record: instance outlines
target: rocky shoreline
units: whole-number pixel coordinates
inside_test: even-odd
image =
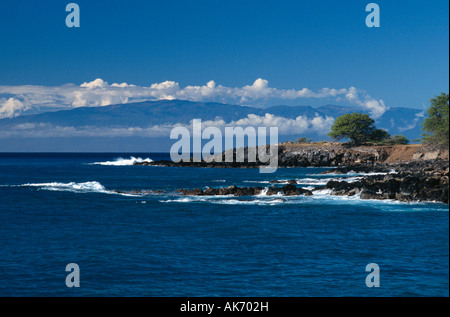
[[[283,186],[273,185],[266,190],[262,187],[243,187],[231,186],[219,188],[210,188],[180,189],[179,193],[192,196],[213,195],[253,196],[263,194],[267,196],[281,194],[285,196],[314,195],[314,191],[328,189],[331,195],[352,196],[359,194],[361,199],[395,200],[407,202],[429,201],[449,203],[449,170],[448,149],[441,149],[427,148],[415,145],[409,146],[371,147],[347,148],[332,144],[325,146],[309,146],[299,147],[279,146],[279,167],[305,167],[310,166],[335,167],[323,173],[343,175],[350,173],[358,173],[363,175],[355,181],[337,180],[331,180],[324,186],[320,186],[312,189],[299,188],[296,180],[292,180]],[[228,163],[184,162],[176,163],[169,161],[135,163],[135,165],[190,167],[231,168],[252,168],[259,167],[260,163],[244,163],[236,162]],[[279,181],[273,180],[269,182],[275,184]]]
[[[295,180],[291,180],[281,187],[274,185],[268,188],[264,194],[268,196],[280,194],[285,196],[312,195],[318,190],[329,189],[331,195],[348,196],[360,195],[360,199],[374,199],[383,200],[387,199],[408,202],[429,201],[449,203],[449,185],[448,181],[449,167],[449,161],[438,160],[434,162],[414,162],[407,164],[397,164],[378,166],[375,173],[386,173],[375,175],[365,175],[359,180],[353,182],[334,180],[329,181],[325,186],[319,186],[311,190],[295,186],[299,183]],[[179,192],[187,196],[203,196],[215,195],[252,196],[262,194],[265,188],[261,187],[238,187],[234,185],[228,187],[212,188],[179,189]],[[346,167],[331,170],[323,173],[345,174],[351,172],[358,173],[374,173],[366,167],[362,166],[351,168]],[[276,185],[279,181],[274,180],[269,182]]]
[[[208,196],[212,195],[219,196],[232,195],[237,197],[244,196],[252,196],[259,195],[263,193],[265,189],[264,187],[238,187],[235,185],[230,186],[218,188],[212,188],[208,187],[204,190],[199,188],[193,189],[183,189],[177,190],[184,195],[189,196],[201,196],[205,195]],[[268,188],[264,195],[268,196],[281,194],[285,196],[296,196],[303,195],[308,196],[313,195],[312,191],[298,187],[292,184],[287,184],[286,186],[280,187],[273,186]]]
[[[334,173],[347,173],[352,171],[370,173],[386,173],[383,175],[366,175],[360,180],[354,182],[338,181],[330,181],[324,186],[316,189],[331,189],[331,195],[341,195],[352,196],[360,193],[360,199],[377,199],[381,200],[388,199],[410,202],[421,201],[431,201],[449,203],[449,162],[440,159],[432,161],[419,161],[401,164],[389,164],[378,166],[374,169],[351,167],[339,168],[332,171]]]

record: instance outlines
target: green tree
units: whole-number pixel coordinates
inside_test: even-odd
[[[386,131],[380,129],[376,129],[374,120],[366,114],[356,113],[352,113],[343,115],[337,118],[328,135],[336,140],[340,140],[348,137],[355,146],[366,142],[378,142],[390,137]]]
[[[402,135],[393,135],[395,136],[391,136],[380,142],[378,142],[378,144],[383,145],[405,145],[410,143],[409,139]]]
[[[449,94],[441,93],[440,95],[430,99],[431,104],[427,112],[427,117],[422,124],[422,128],[425,132],[422,136],[423,143],[427,143],[443,145],[449,145]]]
[[[399,144],[404,145],[409,144],[410,140],[404,136],[402,135],[395,135],[391,137],[391,139],[393,142],[393,144]]]
[[[386,141],[387,140],[391,139],[391,137],[389,134],[389,133],[382,129],[374,129],[374,130],[370,136],[369,137],[369,142],[378,143],[382,143]]]
[[[312,141],[312,139],[309,139],[305,137],[300,137],[302,138],[297,139],[297,141],[295,141],[299,144],[306,143],[311,143]]]

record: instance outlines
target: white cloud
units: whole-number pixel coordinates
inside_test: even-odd
[[[359,104],[369,111],[374,119],[376,119],[380,117],[384,114],[384,112],[388,110],[388,108],[385,104],[383,100],[376,100],[366,96],[366,100]]]
[[[80,87],[84,87],[90,89],[99,88],[103,88],[107,87],[107,82],[99,78],[95,79],[95,80],[88,83],[89,82],[84,82],[84,83],[80,85]]]
[[[310,122],[311,128],[313,131],[321,135],[328,133],[333,125],[335,120],[336,119],[328,116],[324,117],[323,117],[316,115]]]
[[[309,119],[305,116],[299,116],[295,119],[291,119],[273,115],[266,112],[265,116],[260,116],[252,114],[248,115],[247,117],[230,123],[229,126],[238,126],[245,127],[249,126],[258,127],[278,127],[280,135],[290,135],[311,132],[327,133],[330,129],[334,119],[329,117],[325,118],[317,116],[313,119]],[[331,125],[324,127],[330,123],[331,121]]]
[[[1,113],[2,117],[11,117],[28,110],[38,111],[42,112],[51,109],[68,109],[78,107],[94,107],[114,104],[154,100],[175,99],[197,101],[213,101],[234,104],[261,105],[271,99],[290,100],[305,98],[332,98],[338,101],[344,100],[368,110],[375,119],[382,115],[388,108],[381,99],[375,99],[371,97],[364,91],[353,87],[336,89],[332,88],[323,88],[315,92],[307,88],[303,88],[299,90],[291,89],[287,90],[270,87],[267,80],[260,78],[256,79],[253,84],[240,87],[228,87],[220,85],[212,80],[202,86],[189,86],[181,87],[176,81],[166,81],[159,83],[154,83],[147,87],[134,85],[126,83],[117,83],[109,84],[100,77],[90,82],[85,82],[79,86],[72,84],[57,86],[0,86],[0,95],[13,96],[13,101],[9,101],[7,105],[3,102],[4,109]],[[10,107],[17,109],[11,112]],[[14,101],[14,106],[10,105]]]
[[[0,118],[10,118],[15,117],[19,115],[30,108],[31,107],[24,104],[24,103],[19,100],[14,98],[10,98],[6,100],[3,98],[4,99],[0,99]]]
[[[125,127],[111,128],[88,126],[82,127],[62,126],[58,126],[48,123],[31,124],[31,123],[19,124],[0,134],[0,138],[6,138],[15,136],[26,137],[80,137],[97,136],[112,137],[117,136],[124,137],[129,136],[152,137],[167,137],[172,129],[180,126],[184,126],[191,130],[192,122],[189,124],[181,124],[183,123],[155,125],[147,127]],[[317,116],[311,120],[305,116],[299,116],[295,119],[291,119],[267,113],[263,116],[259,116],[254,114],[250,114],[246,117],[235,121],[225,122],[221,117],[214,120],[202,121],[202,128],[213,126],[219,128],[224,133],[225,127],[253,127],[256,129],[259,127],[278,127],[278,133],[281,135],[295,135],[312,132],[321,135],[327,134],[334,122],[334,118]]]
[[[116,83],[114,83],[110,86],[112,87],[124,88],[129,87],[135,87],[135,85],[130,85],[124,82],[125,83],[120,84]]]
[[[426,110],[423,110],[423,111],[416,114],[414,120],[409,124],[405,126],[401,127],[398,128],[399,132],[403,132],[412,129],[414,129],[417,125],[423,118],[425,115]]]

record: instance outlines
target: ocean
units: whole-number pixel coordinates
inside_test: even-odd
[[[285,197],[260,195],[251,197],[198,197],[182,196],[175,190],[183,188],[223,187],[231,185],[269,187],[271,180],[285,181],[295,179],[304,187],[311,189],[333,179],[356,180],[363,175],[355,173],[344,175],[320,174],[328,168],[279,168],[275,174],[260,174],[258,169],[186,168],[150,166],[132,166],[133,161],[169,159],[168,153],[1,153],[0,158],[0,296],[281,296],[297,297],[312,296],[449,296],[449,206],[441,203],[407,203],[392,201],[359,200],[358,195],[351,197],[331,196],[325,189],[312,196]],[[66,287],[66,266],[69,262],[79,265],[80,287]],[[366,265],[376,263],[380,270],[380,287],[367,287]],[[149,190],[164,190],[160,194]]]

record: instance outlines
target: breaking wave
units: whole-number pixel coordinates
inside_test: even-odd
[[[94,165],[113,166],[128,166],[132,165],[135,163],[149,162],[147,163],[153,162],[153,160],[149,158],[141,159],[143,158],[138,157],[138,158],[131,156],[129,159],[119,158],[113,161],[109,161],[101,162],[90,163],[89,165]]]
[[[392,169],[388,172],[368,172],[370,173],[363,172],[359,172],[351,171],[347,173],[336,173],[316,174],[307,174],[310,176],[325,176],[323,175],[330,176],[344,177],[353,176],[369,176],[382,175],[397,174],[397,172],[393,169]]]
[[[212,196],[208,198],[202,197],[184,197],[175,199],[161,200],[158,202],[165,203],[196,203],[205,202],[214,204],[231,205],[273,205],[283,203],[285,203],[287,200],[276,196],[270,199],[247,199],[225,198],[217,196]]]
[[[89,182],[84,182],[78,183],[74,182],[64,183],[57,182],[43,183],[31,183],[19,185],[17,186],[24,187],[37,187],[42,190],[55,191],[63,191],[77,193],[93,193],[114,194],[118,195],[134,197],[143,195],[137,194],[120,192],[106,189],[101,183],[94,181]]]
[[[56,182],[44,183],[31,183],[19,185],[25,187],[38,187],[42,189],[53,191],[63,191],[82,192],[82,193],[89,192],[93,192],[106,193],[108,192],[103,185],[95,181],[90,182],[86,182],[80,183],[73,182],[65,183]]]
[[[330,181],[345,181],[350,183],[355,182],[363,178],[361,177],[349,177],[349,175],[341,174],[342,175],[336,174],[336,176],[340,176],[342,177],[324,178],[306,178],[294,179],[298,185],[314,185],[318,186],[325,185]],[[277,182],[265,181],[252,181],[248,180],[242,182],[244,183],[266,184],[277,185],[284,185],[288,184],[293,179],[286,179],[284,180],[277,180]],[[334,176],[334,174],[328,174],[326,175]],[[321,176],[325,176],[323,175],[319,174]]]
[[[404,211],[404,205],[417,206],[411,211],[420,211],[435,210],[431,207],[429,202],[404,202],[392,200],[361,200],[359,194],[352,196],[343,196],[331,195],[332,189],[315,190],[313,196],[285,196],[281,194],[268,196],[261,194],[250,197],[242,198],[231,196],[200,196],[178,197],[168,197],[165,199],[159,199],[159,203],[194,203],[226,205],[245,205],[272,206],[295,205],[315,205],[319,206],[340,204],[344,203],[349,205],[374,207],[377,206],[389,206],[389,211]]]

